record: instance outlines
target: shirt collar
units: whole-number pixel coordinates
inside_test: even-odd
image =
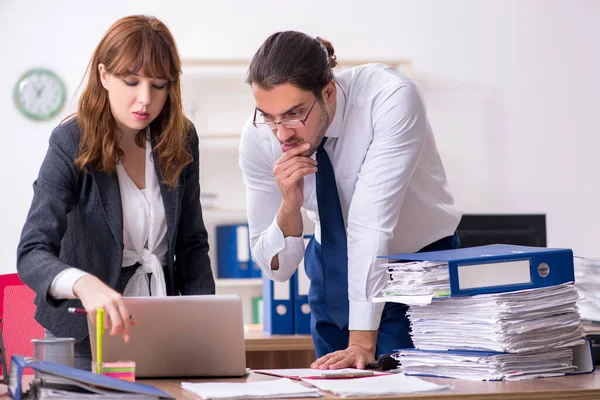
[[[336,80],[335,84],[337,85],[336,98],[336,111],[332,122],[326,132],[325,136],[327,137],[336,138],[340,136],[342,130],[346,105],[346,95],[343,89]]]

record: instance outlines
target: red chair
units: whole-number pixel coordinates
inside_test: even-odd
[[[44,338],[44,328],[35,321],[34,316],[36,307],[33,303],[35,292],[27,286],[19,279],[18,274],[10,274],[0,275],[0,318],[2,322],[1,326],[4,345],[6,351],[5,355],[8,369],[10,370],[10,361],[13,354],[33,357],[33,346],[30,340],[36,338]]]

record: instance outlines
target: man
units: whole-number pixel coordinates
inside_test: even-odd
[[[311,331],[318,359],[312,364],[312,368],[329,369],[352,367],[363,368],[377,356],[402,347],[412,347],[404,304],[373,304],[370,299],[379,294],[388,278],[378,256],[394,253],[455,248],[460,245],[455,233],[461,214],[454,205],[421,97],[415,85],[398,71],[385,65],[368,64],[333,74],[336,58],[330,42],[288,30],[271,35],[256,53],[249,68],[248,78],[256,103],[254,115],[244,128],[240,146],[240,162],[247,191],[248,214],[253,258],[269,278],[279,281],[290,279],[303,256],[310,281]],[[304,253],[301,207],[315,223],[315,234]]]

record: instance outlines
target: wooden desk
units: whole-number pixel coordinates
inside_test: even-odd
[[[475,382],[460,380],[433,378],[422,378],[428,381],[444,385],[450,385],[455,388],[451,391],[410,395],[379,397],[353,397],[352,400],[372,400],[387,399],[414,400],[507,400],[600,400],[600,373],[582,375],[511,382]],[[176,379],[138,380],[138,382],[152,385],[172,395],[178,400],[199,400],[197,396],[185,391],[181,387],[181,382],[252,382],[270,380],[278,378],[251,372],[247,377],[224,379]],[[8,400],[12,398],[6,394],[6,385],[0,385],[0,400]],[[337,400],[342,398],[332,395],[327,395],[317,399],[324,400]],[[24,377],[28,382],[30,377]]]
[[[312,339],[310,335],[268,335],[262,332],[255,331],[245,332],[246,362],[247,367],[254,369],[281,368],[307,368],[316,359]]]
[[[455,386],[453,391],[424,394],[381,397],[352,397],[353,400],[401,399],[406,400],[456,400],[460,399],[473,400],[594,400],[600,399],[600,373],[553,378],[549,378],[512,382],[475,382],[460,380],[433,378],[423,378],[428,381],[440,384]],[[198,397],[183,390],[180,385],[181,380],[140,380],[140,382],[151,384],[173,395],[179,400],[198,400]],[[267,380],[278,378],[258,374],[250,373],[248,377],[235,379],[220,379],[211,381],[244,382]],[[329,395],[317,399],[326,400],[341,399],[340,397]],[[183,381],[194,382],[205,382],[210,380],[191,379]]]

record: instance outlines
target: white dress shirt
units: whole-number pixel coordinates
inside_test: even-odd
[[[326,133],[328,138],[325,147],[333,165],[342,209],[347,228],[348,248],[349,330],[378,330],[384,303],[372,303],[371,298],[378,295],[388,279],[385,269],[378,265],[387,260],[376,257],[400,252],[415,252],[439,239],[454,234],[462,214],[455,206],[421,96],[416,86],[398,70],[381,64],[368,64],[336,73],[337,93],[335,115]],[[278,225],[276,217],[281,200],[281,194],[273,174],[273,165],[282,155],[281,144],[268,129],[255,128],[250,118],[243,129],[240,147],[240,163],[247,192],[247,206],[253,258],[267,277],[277,281],[287,281],[295,271],[304,254],[304,243],[301,237],[284,237]],[[315,185],[315,173],[304,178],[304,207],[309,218],[315,222],[315,238],[320,244],[320,228]],[[271,260],[277,254],[279,259],[279,270],[270,270]]]
[[[122,268],[141,263],[129,281],[124,291],[124,296],[149,296],[149,284],[154,296],[166,296],[166,284],[162,265],[166,264],[166,256],[168,248],[166,218],[158,179],[152,158],[150,141],[146,140],[145,172],[146,189],[140,190],[130,178],[122,164],[117,164],[117,170],[123,213],[123,255]],[[73,286],[78,279],[88,273],[77,268],[68,268],[55,277],[50,287],[50,295],[58,299],[74,299]],[[152,274],[149,282],[148,273]]]

